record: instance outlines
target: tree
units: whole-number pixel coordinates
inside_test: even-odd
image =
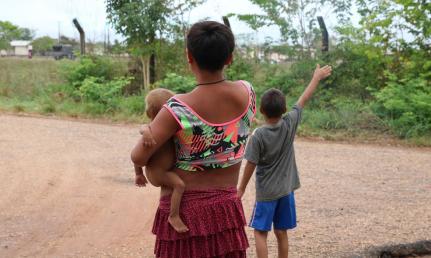
[[[31,40],[34,36],[34,32],[31,30],[27,28],[21,28],[7,21],[0,21],[0,49],[9,49],[10,47],[10,42],[13,40]]]
[[[378,43],[387,50],[389,48],[396,49],[408,45],[425,50],[430,50],[431,40],[431,2],[424,0],[392,0],[382,1],[358,0],[359,12],[362,16],[361,23],[362,27],[369,33],[374,43]],[[412,42],[407,42],[409,37],[413,37]]]
[[[346,23],[349,19],[351,4],[351,0],[338,0],[334,1],[324,0],[250,0],[250,2],[260,7],[264,14],[244,14],[240,15],[234,14],[230,14],[230,16],[235,16],[240,20],[246,22],[252,29],[256,30],[264,26],[276,25],[280,30],[282,41],[297,47],[306,48],[309,56],[311,53],[310,51],[313,44],[317,29],[316,20],[316,14],[318,10],[330,7],[332,12],[336,14],[339,22]],[[303,49],[301,54],[304,55]]]
[[[106,7],[108,15],[108,19],[114,27],[116,31],[126,37],[126,41],[133,55],[139,56],[142,64],[143,82],[143,86],[147,89],[151,83],[155,82],[155,71],[157,42],[162,42],[162,38],[169,38],[169,34],[176,30],[184,24],[182,18],[183,14],[204,1],[205,0],[179,0],[175,1],[161,0],[106,0]]]
[[[39,54],[41,55],[45,55],[47,51],[48,52],[51,51],[53,46],[56,42],[56,40],[47,36],[43,36],[45,37],[36,38],[38,39],[33,40],[32,44],[34,52]]]
[[[75,48],[79,48],[80,44],[76,39],[67,37],[68,36],[61,35],[60,38],[59,42],[60,44],[71,45],[75,50]]]
[[[116,39],[115,38],[114,43],[110,48],[110,52],[114,54],[122,54],[127,52],[127,47],[121,42]]]

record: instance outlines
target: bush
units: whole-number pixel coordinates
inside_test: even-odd
[[[90,76],[84,80],[82,84],[78,90],[82,100],[87,101],[91,101],[100,103],[106,105],[113,104],[113,100],[117,97],[121,96],[122,91],[124,87],[130,83],[131,78],[123,77],[116,78],[112,80],[104,82],[101,78],[95,77]]]
[[[133,95],[135,96],[122,97],[118,98],[119,102],[118,101],[118,106],[119,112],[121,112],[127,115],[134,115],[143,116],[145,112],[145,104],[144,97],[141,95]]]
[[[388,120],[390,126],[397,135],[401,137],[406,137],[419,136],[430,132],[431,128],[431,88],[426,79],[422,77],[398,79],[396,75],[388,73],[387,72],[388,78],[387,86],[375,94],[376,100],[373,104],[374,110],[377,114],[387,120]]]
[[[329,103],[327,108],[311,109],[305,108],[303,122],[310,128],[330,130],[345,130],[351,132],[355,132],[359,130],[364,129],[371,131],[385,131],[386,129],[385,123],[375,115],[373,114],[371,109],[366,105],[358,100],[343,98],[335,98]]]
[[[62,73],[65,78],[69,84],[77,88],[83,83],[86,78],[93,77],[98,78],[103,81],[107,81],[112,80],[117,77],[123,76],[126,69],[122,67],[126,65],[119,61],[115,62],[113,58],[95,56],[85,56],[80,58],[79,62],[65,62],[62,68]]]
[[[169,89],[175,92],[176,93],[185,93],[190,91],[194,89],[196,85],[195,79],[192,77],[187,76],[183,76],[173,73],[168,73],[164,79],[155,83],[156,88],[157,87],[161,87]]]
[[[226,69],[226,75],[229,80],[252,80],[254,72],[254,67],[253,62],[242,57],[238,54],[234,57],[232,64]]]

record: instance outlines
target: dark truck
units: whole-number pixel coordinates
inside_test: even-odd
[[[51,53],[51,55],[55,58],[53,59],[59,60],[64,58],[73,59],[75,58],[75,56],[73,52],[73,49],[71,45],[55,45],[51,48],[53,48],[53,50]]]

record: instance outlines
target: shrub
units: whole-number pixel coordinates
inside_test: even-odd
[[[124,75],[122,69],[122,64],[119,62],[115,62],[112,58],[95,56],[84,56],[79,59],[79,62],[64,62],[62,69],[62,73],[65,78],[69,84],[77,88],[84,82],[84,80],[90,77],[94,77],[98,78],[103,81],[107,81],[112,80],[116,77]]]
[[[372,112],[365,104],[358,100],[343,98],[335,98],[329,103],[328,103],[326,108],[312,109],[305,108],[303,122],[309,127],[317,129],[334,130],[344,130],[354,132],[362,129],[382,131],[386,130],[385,124],[375,115]]]
[[[131,95],[133,96],[124,97],[120,97],[119,99],[118,106],[119,112],[125,113],[127,115],[133,115],[144,116],[145,110],[145,104],[144,97],[141,95]]]
[[[116,78],[112,80],[104,82],[101,78],[95,77],[90,76],[84,80],[82,84],[78,90],[82,100],[87,101],[91,101],[100,103],[105,105],[114,104],[113,100],[117,97],[121,96],[122,91],[124,87],[130,83],[131,79],[130,77],[122,77]]]
[[[189,76],[183,76],[173,73],[168,73],[164,79],[155,83],[156,88],[157,87],[161,87],[169,89],[177,93],[183,93],[188,92],[194,89],[196,83],[194,78]]]
[[[396,75],[387,72],[388,78],[387,86],[375,94],[376,100],[373,104],[374,110],[377,114],[385,119],[389,122],[390,126],[399,137],[409,137],[422,135],[430,132],[431,128],[431,88],[426,79],[421,77],[398,79]]]
[[[242,57],[238,54],[236,54],[231,65],[226,69],[226,75],[228,79],[233,80],[250,80],[253,78],[254,70],[254,66],[250,59],[248,60]]]

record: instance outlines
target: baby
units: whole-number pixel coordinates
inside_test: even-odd
[[[175,149],[172,140],[170,140],[163,145],[151,158],[145,170],[147,178],[151,184],[157,187],[164,186],[172,188],[172,192],[170,210],[168,221],[175,230],[180,233],[187,232],[188,228],[181,219],[179,215],[179,211],[181,200],[185,187],[184,183],[178,175],[171,171],[172,168],[175,162]],[[152,90],[148,93],[145,99],[146,105],[146,114],[152,121],[170,97],[174,96],[173,91],[161,88]],[[147,181],[146,177],[144,176],[142,167],[136,166],[135,164],[135,184],[140,187],[146,185]],[[144,126],[140,133],[144,136],[143,142],[146,147],[155,143],[149,126]]]

